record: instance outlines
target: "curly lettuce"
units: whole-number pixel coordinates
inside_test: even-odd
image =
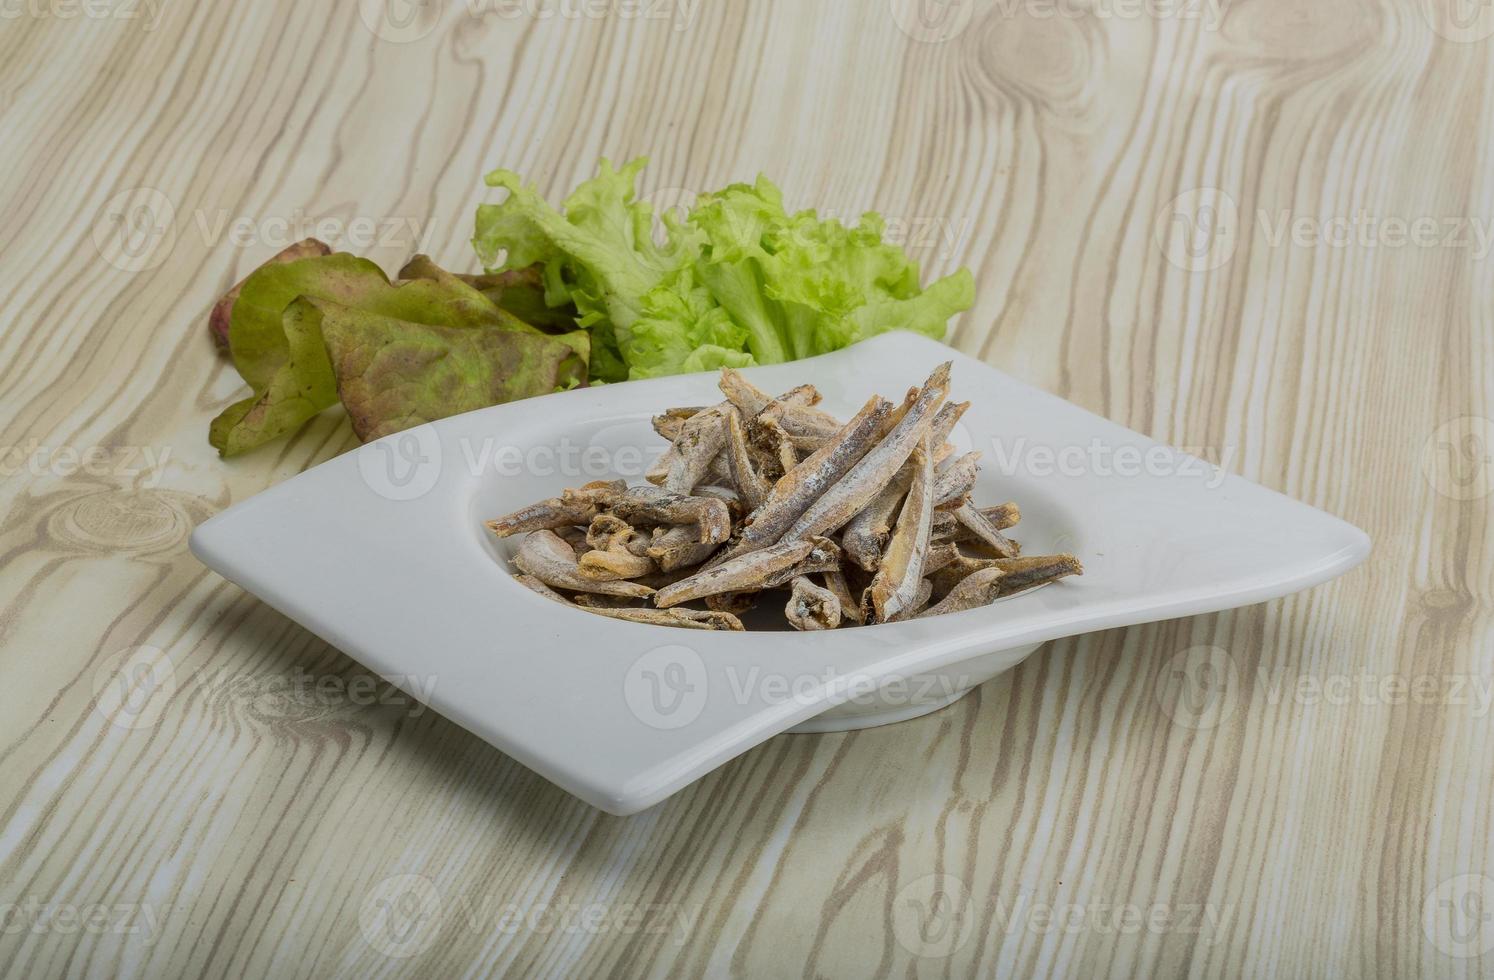
[[[908,329],[942,340],[949,318],[973,304],[973,279],[966,268],[922,288],[918,264],[885,238],[882,216],[868,211],[853,228],[807,211],[786,212],[778,188],[765,178],[700,196],[682,220],[662,214],[658,239],[651,205],[636,196],[636,178],[646,161],[640,157],[617,169],[604,159],[596,176],[582,184],[556,209],[512,170],[496,170],[486,176],[487,185],[508,190],[506,200],[478,207],[473,246],[490,275],[541,265],[546,303],[575,306],[579,324],[592,332],[591,378],[614,381],[720,368],[784,362],[835,350],[887,330]]]

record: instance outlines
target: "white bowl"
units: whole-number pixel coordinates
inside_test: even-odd
[[[691,375],[583,389],[481,410],[389,436],[322,464],[225,511],[196,528],[191,547],[203,562],[511,756],[592,804],[619,815],[643,810],[753,745],[783,731],[831,731],[904,720],[944,706],[1054,638],[1167,618],[1206,613],[1278,597],[1341,575],[1368,555],[1368,537],[1341,520],[1168,448],[922,337],[894,332],[821,358],[748,370],[751,381],[772,391],[812,381],[832,411],[846,418],[874,392],[894,398],[944,360],[954,359],[951,397],[972,402],[953,439],[984,452],[976,498],[982,505],[1016,500],[1024,517],[1012,532],[1028,554],[1070,551],[1082,558],[1086,573],[969,612],[909,622],[817,632],[707,633],[622,622],[560,607],[515,583],[506,561],[514,543],[493,538],[481,522],[587,480],[623,475],[635,483],[663,446],[648,420],[665,406],[718,402],[714,374]]]

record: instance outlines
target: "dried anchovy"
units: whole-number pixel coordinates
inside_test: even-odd
[[[914,478],[900,512],[895,530],[872,584],[870,592],[876,620],[883,622],[892,620],[908,612],[916,603],[924,575],[923,566],[929,544],[933,506],[934,482],[931,456],[926,433],[913,453]]]
[[[1023,557],[997,560],[996,564],[1005,574],[1001,584],[1002,595],[1007,595],[1070,575],[1082,575],[1083,565],[1075,555],[1065,554]]]
[[[524,572],[551,586],[576,591],[595,592],[604,594],[646,597],[654,593],[653,589],[635,583],[623,581],[596,581],[587,578],[580,573],[572,546],[549,529],[541,529],[527,534],[513,562]]]
[[[935,369],[903,417],[884,439],[862,457],[837,484],[829,489],[795,521],[782,538],[792,540],[815,534],[829,533],[839,528],[864,507],[892,478],[928,430],[931,415],[947,391],[951,362],[946,362]]]
[[[684,421],[668,455],[667,472],[663,485],[665,489],[678,494],[689,495],[696,485],[702,482],[725,443],[725,411],[731,404],[724,402],[699,412]]]
[[[655,415],[651,420],[652,427],[657,434],[672,443],[677,440],[683,428],[685,417],[667,414]]]
[[[665,610],[622,606],[607,606],[584,602],[572,602],[535,577],[528,575],[520,575],[515,578],[520,584],[542,596],[565,605],[605,617],[650,624],[696,629],[744,631],[745,627],[735,616],[725,613],[677,608]]]
[[[975,572],[963,579],[938,603],[919,614],[920,618],[941,615],[987,605],[1001,594],[1001,583],[1006,573],[1001,568],[989,567]]]
[[[630,523],[661,524],[696,524],[698,529],[698,540],[702,543],[722,543],[730,536],[732,523],[728,504],[717,498],[674,493],[667,489],[644,485],[630,488],[618,497],[612,505],[612,512]]]
[[[930,545],[924,561],[923,574],[927,577],[944,568],[962,557],[956,544],[951,542]]]
[[[784,399],[778,399],[768,406],[753,420],[753,424],[759,426],[771,424],[775,426],[799,449],[808,449],[812,451],[836,434],[841,427],[839,420],[823,410]]]
[[[514,559],[521,584],[556,601],[613,619],[701,629],[743,629],[737,614],[751,608],[769,590],[789,586],[785,616],[796,629],[832,629],[844,622],[890,622],[966,608],[1083,571],[1074,555],[1018,557],[1019,546],[1000,533],[1021,518],[1015,503],[979,509],[969,502],[976,482],[978,453],[957,456],[949,435],[970,404],[946,402],[950,364],[945,363],[898,406],[875,397],[845,426],[815,406],[821,396],[806,384],[773,399],[732,370],[724,371],[719,385],[727,400],[711,406],[667,409],[652,420],[656,431],[675,438],[666,454],[645,475],[651,484],[628,489],[624,481],[597,481],[487,523],[500,536],[530,530]],[[705,610],[681,605],[691,599],[703,600]],[[843,528],[839,542],[823,535]]]
[[[591,521],[585,533],[585,542],[590,550],[610,551],[625,550],[631,554],[639,556],[646,556],[648,543],[644,536],[621,518],[612,513],[601,513]]]
[[[806,631],[832,629],[838,627],[842,615],[839,600],[835,593],[814,583],[808,577],[800,575],[793,579],[790,597],[785,609],[786,618],[797,629]]]
[[[912,482],[912,468],[906,462],[890,482],[860,511],[846,524],[842,536],[842,543],[848,557],[867,572],[877,571],[892,522],[893,515]],[[958,421],[969,407],[970,401],[955,403],[948,402],[941,407],[930,424],[929,445],[939,447],[935,454],[935,463],[953,449],[946,441]]]
[[[874,443],[875,434],[890,408],[889,403],[874,395],[852,419],[843,426],[834,439],[784,476],[772,488],[764,504],[750,515],[740,543],[732,554],[741,554],[775,543],[807,509],[861,460]]]
[[[740,412],[733,408],[727,418],[727,451],[733,482],[740,491],[749,510],[755,510],[760,507],[769,494],[771,487],[757,470],[749,453]]]
[[[746,512],[741,494],[731,486],[720,484],[710,484],[696,487],[693,496],[717,499],[727,504],[729,510],[733,520],[741,516]],[[730,477],[729,471],[726,476],[729,481]]]
[[[658,570],[654,561],[648,557],[635,555],[623,548],[612,550],[591,550],[580,556],[577,561],[578,572],[585,578],[596,581],[616,581],[636,578]]]
[[[750,446],[756,448],[773,460],[780,471],[786,473],[793,469],[799,462],[798,450],[793,440],[777,421],[770,419],[756,421],[751,428],[750,437]]]
[[[764,580],[763,588],[773,588],[784,584],[799,576],[823,573],[841,568],[844,553],[833,540],[826,538],[813,538],[814,546],[807,555],[791,567],[769,576]]]
[[[664,608],[704,596],[726,592],[736,592],[760,589],[764,581],[773,574],[794,565],[808,555],[817,544],[808,540],[801,540],[775,545],[734,558],[661,589],[654,594],[655,605]]]
[[[552,530],[571,546],[574,554],[577,559],[583,554],[593,549],[587,541],[585,531],[578,527],[563,527]]]
[[[505,516],[486,522],[487,528],[500,537],[543,529],[551,529],[588,523],[599,512],[599,508],[606,506],[625,488],[625,481],[596,481],[581,488],[563,490],[561,497],[553,497],[525,507]]]
[[[982,558],[962,555],[944,567],[929,574],[937,592],[944,594],[951,592],[968,577],[990,569],[1000,570],[1005,577],[1001,584],[1002,595],[1009,594],[1069,575],[1082,574],[1082,566],[1077,558],[1068,554],[1007,558]]]
[[[1016,557],[1020,552],[1020,545],[1003,535],[985,515],[971,504],[967,503],[953,510],[954,515],[957,521],[975,535],[976,539],[989,548],[1000,557],[1007,558]]]
[[[913,469],[905,464],[885,487],[860,511],[847,524],[842,534],[842,545],[848,557],[867,572],[875,572],[880,564],[882,551],[892,526],[893,516],[912,483]]]
[[[708,609],[739,615],[746,613],[757,605],[759,593],[753,592],[730,592],[706,596],[703,600]]]
[[[977,476],[979,452],[970,452],[954,460],[940,473],[934,489],[934,507],[941,509],[952,509],[969,503],[969,498],[974,488]]]
[[[578,607],[592,613],[616,619],[646,624],[678,627],[692,629],[726,631],[745,631],[745,627],[737,617],[727,612],[708,611],[674,608],[670,609]]]
[[[837,597],[842,616],[858,624],[863,624],[865,619],[860,603],[856,601],[844,573],[840,567],[822,573],[825,587]]]
[[[772,402],[772,397],[751,383],[736,370],[731,368],[724,368],[718,386],[730,404],[736,407],[743,416],[750,419],[755,416]]]
[[[662,572],[671,572],[696,565],[710,557],[719,546],[712,543],[701,543],[698,530],[692,525],[687,524],[658,529],[646,551],[647,556],[654,560]]]

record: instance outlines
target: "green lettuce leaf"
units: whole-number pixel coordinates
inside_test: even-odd
[[[507,189],[508,197],[500,204],[483,204],[478,209],[473,246],[489,273],[513,270],[539,263],[544,267],[545,297],[550,306],[572,303],[579,313],[577,324],[596,331],[590,375],[598,380],[615,381],[630,377],[633,324],[646,313],[647,294],[690,265],[695,253],[694,240],[666,216],[665,242],[655,242],[652,207],[635,197],[635,177],[646,161],[637,158],[617,171],[604,158],[597,176],[581,184],[564,202],[564,213],[551,206],[513,171],[495,170],[485,177],[487,185]]]
[[[557,209],[511,171],[493,170],[485,182],[509,191],[502,203],[479,206],[473,246],[490,275],[541,266],[547,304],[573,304],[579,325],[592,331],[591,378],[606,381],[792,360],[829,352],[890,329],[908,329],[942,340],[948,319],[973,303],[973,279],[966,269],[921,288],[919,266],[899,247],[885,241],[883,218],[869,211],[853,228],[809,211],[785,212],[779,190],[766,177],[701,196],[682,221],[665,214],[657,241],[650,205],[636,198],[635,181],[645,161],[637,159],[616,170],[604,159],[597,176],[581,184]]]

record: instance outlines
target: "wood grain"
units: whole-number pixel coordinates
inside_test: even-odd
[[[1494,23],[1460,0],[1237,0],[1224,4],[1007,0],[853,3],[467,4],[381,19],[379,5],[264,3],[12,6],[0,30],[0,225],[5,234],[0,323],[0,817],[0,972],[10,976],[637,975],[1487,975],[1494,970],[1494,763],[1487,696],[1494,679],[1490,483],[1494,445],[1494,297],[1487,234],[1493,226]],[[438,716],[367,682],[359,666],[197,564],[184,545],[196,521],[354,445],[345,421],[330,412],[287,441],[227,464],[206,446],[206,422],[241,389],[209,344],[203,318],[216,295],[292,237],[299,217],[380,229],[352,246],[392,269],[419,246],[447,265],[471,265],[466,239],[485,168],[510,165],[557,195],[588,174],[597,157],[652,156],[645,186],[662,203],[765,170],[795,205],[888,213],[929,276],[970,265],[980,299],[952,331],[952,344],[1081,405],[1349,519],[1375,538],[1372,561],[1340,581],[1260,607],[1059,641],[944,712],[881,730],[772,739],[647,814],[620,820],[589,809]],[[146,668],[160,683],[134,714],[109,711],[122,672]],[[397,936],[365,927],[389,907],[410,926]]]

